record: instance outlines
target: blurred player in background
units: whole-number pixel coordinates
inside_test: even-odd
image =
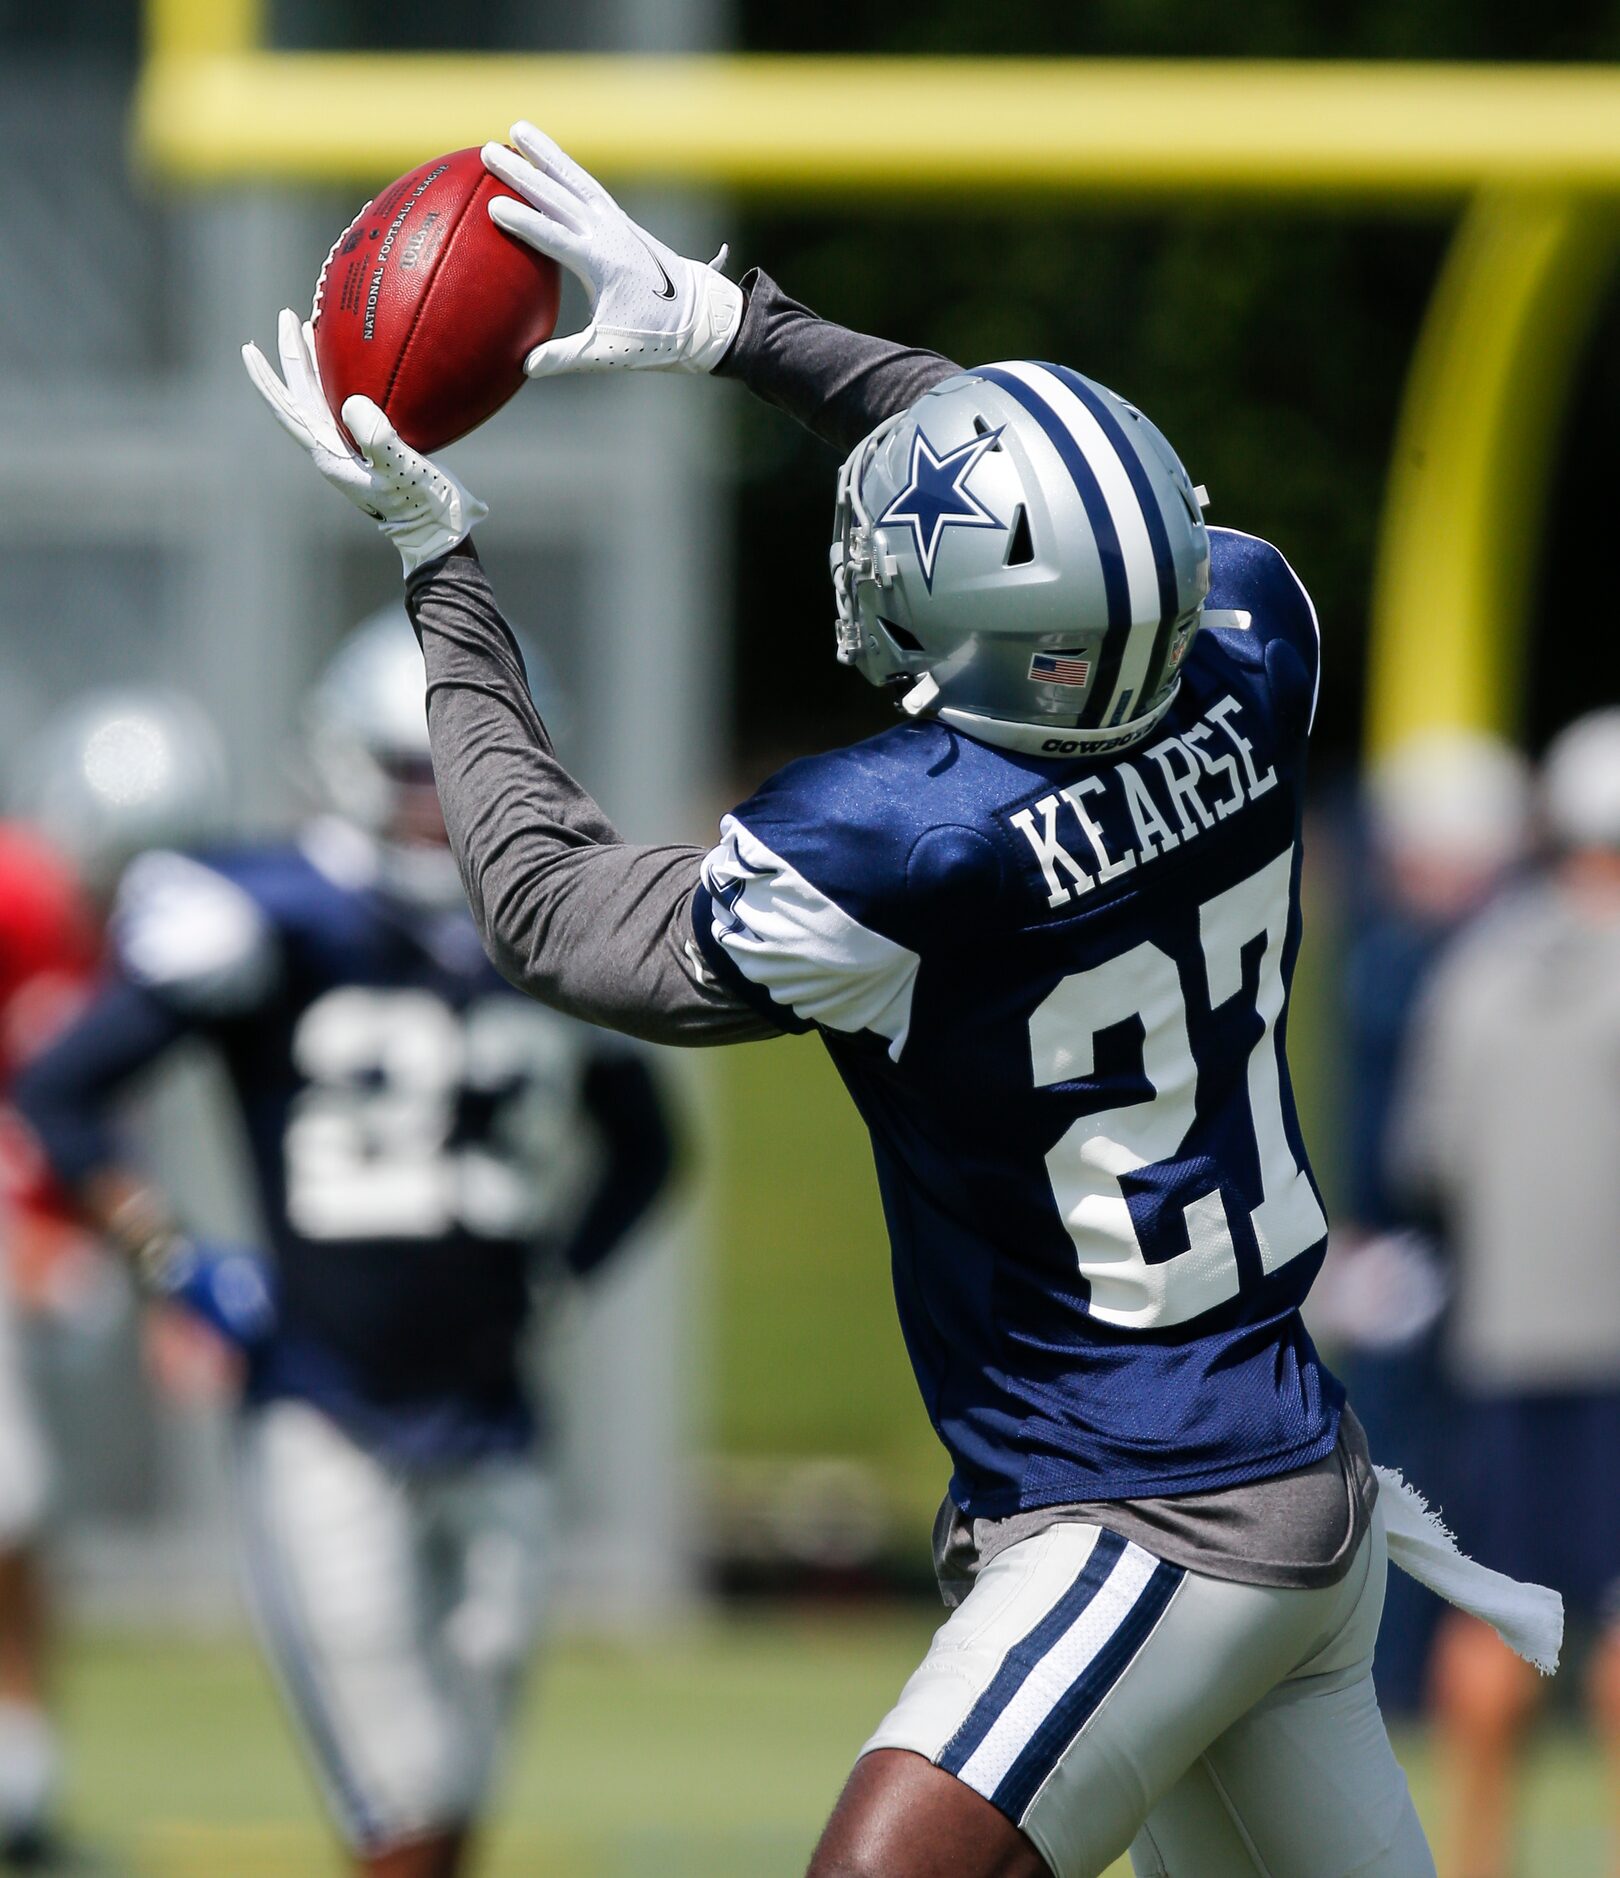
[[[1298,1317],[1327,1235],[1288,1090],[1282,1032],[1298,931],[1298,819],[1320,657],[1314,610],[1281,554],[1236,531],[1205,532],[1199,493],[1164,439],[1132,406],[1074,372],[1021,360],[974,371],[816,319],[756,270],[739,285],[660,244],[544,134],[522,123],[484,159],[511,193],[490,200],[497,225],[575,270],[594,309],[588,326],[531,354],[530,375],[644,366],[729,374],[845,452],[831,550],[839,657],[901,702],[905,720],[866,742],[790,765],[723,821],[715,848],[627,844],[559,761],[523,682],[522,661],[467,537],[484,505],[396,437],[378,406],[351,396],[338,431],[297,315],[281,316],[281,378],[249,347],[248,370],[286,430],[399,548],[427,664],[435,770],[461,867],[492,954],[534,997],[635,1033],[693,1045],[818,1030],[872,1133],[903,1329],[929,1415],[955,1465],[935,1553],[951,1617],[857,1763],[810,1865],[814,1878],[1094,1878],[1129,1846],[1138,1872],[1178,1878],[1422,1878],[1434,1867],[1374,1699],[1371,1668],[1389,1546],[1422,1538],[1472,1602],[1481,1583],[1396,1482],[1380,1494],[1364,1440]]]
[[[1366,853],[1347,912],[1350,937],[1342,978],[1346,1071],[1343,1079],[1345,1205],[1306,1315],[1314,1332],[1336,1349],[1341,1374],[1375,1453],[1440,1495],[1447,1477],[1450,1398],[1437,1353],[1447,1286],[1438,1247],[1412,1218],[1389,1168],[1390,1113],[1401,1055],[1422,988],[1448,943],[1476,916],[1525,855],[1530,835],[1530,774],[1524,758],[1500,739],[1460,729],[1417,733],[1373,763],[1365,783]],[[1390,1579],[1375,1661],[1375,1678],[1383,1710],[1413,1716],[1424,1703],[1430,1642],[1442,1607],[1427,1590],[1400,1573]]]
[[[7,1096],[19,1069],[61,1031],[89,998],[100,958],[102,917],[125,862],[150,841],[197,839],[214,825],[222,801],[223,766],[212,728],[196,706],[172,692],[112,689],[88,694],[65,707],[26,744],[16,767],[14,794],[23,819],[0,826],[0,1100]],[[20,1870],[74,1869],[84,1863],[49,1823],[60,1755],[48,1708],[49,1615],[41,1541],[52,1471],[32,1396],[17,1309],[68,1309],[96,1255],[65,1196],[25,1133],[5,1117],[5,1282],[0,1284],[0,1862]]]
[[[1461,1401],[1456,1483],[1446,1502],[1464,1538],[1503,1570],[1539,1575],[1601,1627],[1589,1668],[1590,1711],[1611,1756],[1620,1799],[1620,1263],[1615,1251],[1620,1209],[1620,709],[1582,718],[1557,738],[1545,758],[1543,803],[1554,862],[1507,897],[1460,940],[1435,971],[1415,1029],[1393,1146],[1415,1199],[1436,1215],[1450,1252],[1454,1294],[1447,1336],[1448,1369]],[[1525,1733],[1539,1703],[1538,1679],[1483,1624],[1448,1613],[1436,1649],[1434,1691],[1449,1775],[1455,1878],[1503,1878],[1515,1868],[1516,1776]]]
[[[26,1370],[16,1292],[59,1252],[55,1242],[80,1230],[60,1211],[51,1181],[24,1151],[9,1153],[5,1213],[6,1282],[0,1284],[0,1860],[15,1869],[48,1868],[57,1861],[48,1819],[60,1758],[47,1704],[48,1619],[40,1543],[48,1496],[50,1468]],[[30,829],[10,823],[0,828],[0,1073],[8,1087],[20,1063],[34,1053],[87,992],[97,953],[96,922],[69,866]]]
[[[331,807],[293,842],[212,853],[148,852],[128,870],[112,922],[113,982],[23,1080],[17,1100],[63,1182],[140,1271],[202,1316],[243,1353],[245,1395],[237,1442],[240,1512],[250,1598],[262,1637],[360,1871],[382,1878],[444,1878],[460,1869],[538,1618],[549,1518],[522,1360],[537,1267],[583,1277],[614,1251],[660,1191],[672,1164],[671,1130],[644,1056],[512,993],[484,958],[447,845],[427,751],[422,664],[402,608],[366,623],[337,654],[311,700],[307,757]],[[129,1083],[184,1037],[204,1037],[219,1050],[241,1111],[274,1260],[192,1239],[171,1202],[129,1165],[111,1125],[112,1104]]]

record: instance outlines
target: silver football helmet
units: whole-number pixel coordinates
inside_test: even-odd
[[[1158,430],[1125,400],[1065,367],[1010,361],[951,377],[866,436],[840,470],[830,561],[836,598],[838,658],[878,685],[909,684],[904,709],[935,716],[987,741],[1045,754],[1124,746],[1144,736],[1168,709],[1209,588],[1209,553],[1200,492]]]
[[[348,634],[324,668],[307,701],[304,718],[307,748],[320,794],[334,812],[372,834],[386,833],[398,810],[402,792],[412,781],[431,780],[431,758],[425,710],[425,681],[422,656],[402,604],[379,609]]]
[[[378,875],[384,887],[418,903],[447,906],[457,902],[462,890],[447,840],[434,781],[426,713],[426,683],[423,659],[404,606],[396,602],[367,617],[343,641],[314,685],[305,709],[305,745],[319,796],[331,813],[369,837],[375,848]],[[539,662],[530,648],[522,649],[532,686]]]
[[[172,690],[130,687],[99,690],[76,697],[51,718],[23,748],[14,794],[19,810],[72,860],[90,890],[108,894],[128,861],[149,848],[192,845],[224,832],[228,807],[227,768],[220,738],[207,714],[190,698]]]

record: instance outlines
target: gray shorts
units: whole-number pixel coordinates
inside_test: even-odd
[[[1387,1570],[1383,1517],[1378,1510],[1348,1574],[1331,1587],[1291,1589],[1248,1585],[1192,1573],[1092,1524],[1060,1524],[1005,1550],[985,1567],[864,1751],[896,1747],[922,1754],[984,1795],[1027,1833],[1058,1878],[1092,1878],[1128,1849],[1140,1878],[1433,1878],[1434,1864],[1378,1711],[1370,1674]]]

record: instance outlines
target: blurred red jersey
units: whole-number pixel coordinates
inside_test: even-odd
[[[0,1105],[19,1066],[50,1041],[84,1002],[96,970],[100,947],[98,923],[68,864],[33,831],[17,824],[0,823]],[[0,1107],[0,1201],[9,1212],[68,1216],[27,1133]]]

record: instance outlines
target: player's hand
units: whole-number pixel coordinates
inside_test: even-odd
[[[489,204],[490,217],[503,231],[557,261],[579,277],[591,302],[592,319],[580,332],[543,343],[527,356],[524,369],[532,379],[568,372],[642,368],[711,372],[730,348],[743,315],[743,291],[718,271],[725,249],[708,265],[681,257],[634,222],[600,184],[533,125],[523,120],[512,127],[513,149],[495,142],[483,146],[485,166],[523,200],[498,195]]]
[[[373,401],[356,395],[343,402],[343,421],[358,448],[352,447],[333,417],[319,382],[310,330],[292,310],[282,310],[278,326],[280,376],[254,343],[243,346],[243,358],[250,378],[280,424],[311,459],[323,478],[374,520],[399,551],[406,575],[449,552],[488,514],[487,506],[450,474],[405,444]]]
[[[275,1328],[276,1316],[267,1263],[252,1250],[176,1236],[160,1255],[143,1261],[141,1271],[143,1290],[182,1309],[235,1349],[249,1355],[267,1340]]]

